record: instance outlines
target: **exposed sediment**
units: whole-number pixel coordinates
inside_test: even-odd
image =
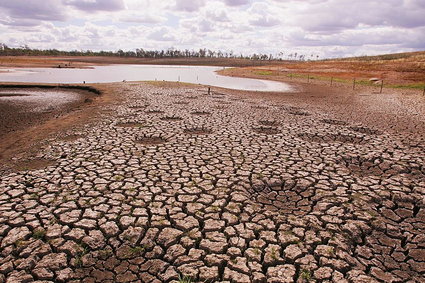
[[[347,119],[330,117],[319,109],[303,109],[286,102],[266,101],[233,94],[222,94],[219,99],[195,88],[176,88],[162,89],[144,84],[129,84],[122,87],[126,97],[124,102],[107,106],[108,115],[89,125],[68,133],[64,138],[53,141],[38,155],[40,159],[52,161],[44,168],[27,170],[2,175],[0,181],[0,282],[37,280],[61,282],[69,281],[112,282],[176,282],[183,277],[202,282],[421,282],[425,274],[425,167],[425,155],[415,137],[394,134],[384,129],[374,130],[372,125],[354,125]]]

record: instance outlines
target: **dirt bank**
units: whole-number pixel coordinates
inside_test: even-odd
[[[417,52],[406,58],[386,60],[372,59],[366,61],[358,59],[348,59],[316,61],[309,61],[305,62],[291,61],[276,63],[271,63],[267,66],[253,66],[222,71],[220,73],[224,75],[276,80],[277,81],[283,81],[291,79],[304,82],[308,81],[315,84],[323,84],[327,85],[331,84],[331,79],[333,84],[342,84],[351,85],[355,78],[357,86],[374,86],[379,89],[382,81],[384,88],[395,88],[423,90],[425,86],[425,52]]]
[[[95,85],[94,87],[103,93],[100,95],[87,90],[63,88],[54,88],[66,93],[77,96],[77,100],[43,111],[38,112],[31,111],[31,105],[19,103],[18,104],[12,101],[0,101],[0,169],[8,168],[12,168],[14,164],[35,156],[41,143],[45,142],[48,138],[59,135],[69,129],[79,125],[88,123],[101,115],[100,106],[104,106],[112,102],[111,93],[115,87],[105,85],[99,86]],[[38,91],[49,90],[50,85],[44,85],[40,88],[22,88],[25,90],[34,90]],[[12,93],[21,88],[6,88]],[[114,101],[118,99],[116,95]]]
[[[361,125],[365,127],[382,131],[391,132],[396,135],[422,140],[425,132],[425,97],[418,95],[413,91],[402,91],[394,89],[385,89],[382,94],[376,92],[374,88],[363,87],[355,90],[348,86],[344,85],[330,87],[325,85],[306,83],[291,79],[289,83],[295,88],[295,92],[281,93],[251,92],[213,88],[214,96],[221,97],[220,93],[236,95],[242,99],[255,99],[260,103],[273,103],[277,105],[290,105],[290,115],[307,115],[311,112],[318,112],[337,120],[348,121],[352,124]],[[95,98],[92,103],[83,103],[88,94],[81,93],[81,100],[77,103],[71,104],[61,111],[36,115],[28,113],[19,113],[19,109],[11,105],[3,106],[2,119],[3,136],[0,143],[0,159],[2,163],[25,158],[37,152],[36,147],[33,148],[32,153],[26,153],[33,144],[64,133],[68,129],[81,126],[91,122],[95,119],[109,114],[107,105],[112,104],[117,105],[125,97],[125,93],[135,85],[143,85],[144,83],[133,82],[132,83],[97,84],[93,86],[102,91],[102,95]],[[157,82],[148,83],[167,91],[174,88],[186,87],[195,89],[204,88],[206,93],[206,87],[175,83]],[[4,129],[9,132],[7,135]]]
[[[121,64],[142,64],[165,65],[188,65],[211,66],[228,66],[235,67],[258,66],[263,66],[271,63],[268,61],[254,61],[246,59],[212,58],[134,58],[112,57],[86,56],[70,56],[66,57],[62,56],[57,57],[55,56],[0,56],[0,67],[8,68],[19,67],[38,67],[57,68],[59,65],[63,68],[88,68],[94,65]]]

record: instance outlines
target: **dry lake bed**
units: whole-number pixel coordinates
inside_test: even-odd
[[[325,282],[425,282],[425,194],[424,100],[418,96],[401,98],[396,94],[353,93],[348,89],[314,91],[309,89],[294,93],[265,95],[221,90],[207,96],[206,88],[196,86],[162,87],[144,83],[119,83],[116,92],[123,100],[101,106],[104,115],[48,140],[36,157],[39,162],[48,161],[42,168],[5,171],[0,177],[0,282]]]

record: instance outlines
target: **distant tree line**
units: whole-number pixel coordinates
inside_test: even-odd
[[[142,48],[139,48],[134,51],[125,51],[121,50],[115,51],[93,51],[89,50],[79,51],[78,50],[66,51],[55,49],[48,49],[44,50],[40,49],[33,49],[26,45],[21,47],[13,48],[9,47],[5,44],[0,43],[0,56],[100,56],[121,57],[144,58],[231,58],[238,59],[261,60],[297,60],[302,61],[319,59],[319,55],[313,55],[309,56],[298,54],[297,52],[285,54],[281,52],[276,55],[256,53],[249,55],[237,54],[232,51],[228,52],[218,51],[214,51],[209,49],[189,50],[190,49],[180,50],[172,48],[165,50],[146,50]]]

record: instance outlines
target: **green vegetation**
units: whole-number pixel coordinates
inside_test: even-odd
[[[31,195],[30,193],[29,199],[37,200],[39,198],[37,194],[36,193],[32,193]]]
[[[171,87],[192,86],[197,86],[197,84],[191,83],[181,82],[163,81],[144,81],[144,82],[154,86],[163,87]]]
[[[100,258],[105,260],[109,258],[109,257],[113,255],[113,251],[110,249],[102,249],[104,250],[99,250],[99,256]]]
[[[423,90],[425,87],[425,83],[416,83],[412,84],[398,84],[385,86],[387,87],[394,88],[411,89],[419,89]]]
[[[38,228],[33,231],[32,237],[36,239],[43,240],[46,234],[46,231],[42,228]]]
[[[230,52],[216,51],[204,48],[197,50],[188,50],[190,49],[181,50],[170,48],[166,50],[146,50],[142,48],[138,48],[134,51],[125,51],[121,50],[113,51],[106,51],[78,50],[66,51],[55,49],[41,50],[43,49],[33,49],[26,45],[22,47],[12,48],[4,44],[0,43],[0,56],[88,56],[124,57],[128,58],[197,58],[195,59],[204,58],[221,58],[240,59],[259,60],[263,61],[270,60],[282,60],[270,54],[257,54],[245,55],[231,51]]]
[[[190,277],[185,275],[183,276],[179,275],[178,282],[181,283],[193,283],[196,281],[192,280],[192,278]]]
[[[419,51],[419,52],[398,53],[370,56],[365,56],[353,57],[337,59],[329,59],[332,60],[336,60],[334,61],[341,60],[364,61],[374,61],[385,60],[383,61],[395,60],[406,59],[417,56],[424,56],[424,52]]]
[[[217,212],[221,210],[219,206],[213,205],[212,207],[211,205],[211,210],[215,212]]]
[[[131,247],[130,249],[130,253],[134,255],[140,255],[145,251],[145,247],[141,246],[137,246],[135,247]]]
[[[115,176],[115,180],[117,181],[121,181],[125,178],[123,176],[117,175],[119,176]]]
[[[254,74],[261,75],[273,75],[275,74],[271,71],[257,71],[253,73],[256,73]]]
[[[274,261],[277,261],[279,257],[277,249],[274,248],[274,246],[271,250],[271,256]]]
[[[20,240],[18,240],[14,242],[14,244],[17,248],[21,248],[27,245],[28,243],[28,241]]]
[[[256,255],[260,255],[261,253],[260,249],[258,248],[254,248],[254,252]]]
[[[313,80],[326,81],[330,82],[331,80],[335,83],[343,83],[352,84],[354,79],[347,79],[335,78],[324,76],[311,75],[298,73],[291,73],[286,76],[292,78],[302,78],[307,79],[309,76],[310,80]],[[384,87],[386,88],[409,89],[414,89],[423,90],[425,87],[425,83],[421,83],[399,84],[394,84],[386,85],[384,80]],[[356,85],[359,85],[375,87],[379,88],[382,84],[376,84],[372,81],[367,80],[363,79],[356,79]]]
[[[306,280],[308,283],[312,278],[311,271],[306,269],[304,269],[302,270],[300,275],[302,279]]]
[[[83,261],[82,259],[84,255],[88,254],[89,250],[89,247],[85,245],[81,245],[79,248],[79,252],[76,254],[75,259],[75,266],[78,267],[82,267],[83,265]]]

